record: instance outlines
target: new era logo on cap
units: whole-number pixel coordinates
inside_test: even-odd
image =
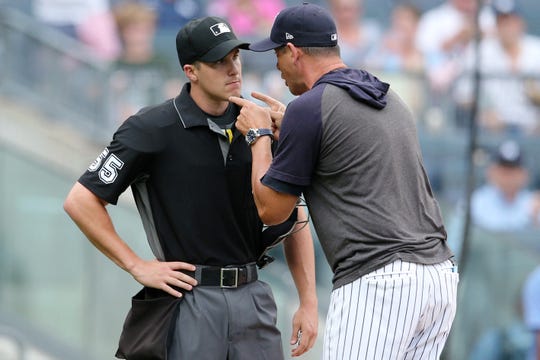
[[[232,31],[231,30],[226,23],[219,23],[210,27],[210,29],[215,36],[218,36],[224,33],[228,33]]]
[[[294,36],[287,32],[285,33],[285,37],[287,40],[294,39]]]

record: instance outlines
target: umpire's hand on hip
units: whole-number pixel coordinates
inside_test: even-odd
[[[141,260],[129,269],[129,273],[133,276],[135,280],[145,286],[160,289],[176,297],[181,297],[182,293],[174,289],[172,286],[190,291],[193,287],[197,285],[197,281],[193,278],[181,272],[182,270],[189,271],[195,271],[195,266],[184,262],[163,262],[156,260],[147,261]]]

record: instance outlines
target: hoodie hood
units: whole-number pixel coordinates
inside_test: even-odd
[[[346,90],[352,98],[376,109],[383,109],[386,105],[386,95],[389,89],[390,84],[382,82],[377,78],[366,71],[356,69],[346,68],[332,71],[324,75],[315,83],[313,87],[319,84],[324,83],[330,84]]]

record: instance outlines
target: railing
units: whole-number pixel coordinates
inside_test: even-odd
[[[0,195],[4,200],[0,205],[0,309],[52,338],[79,349],[91,359],[109,359],[114,352],[121,326],[130,304],[130,297],[136,292],[138,284],[111,263],[94,248],[69,219],[62,209],[62,202],[76,178],[56,171],[48,165],[0,143],[0,163],[3,169],[0,173]],[[125,204],[110,208],[110,213],[117,222],[117,230],[142,257],[151,258],[142,227],[135,209]],[[17,339],[31,344],[43,337],[36,331],[29,333],[29,327],[20,331],[29,337]],[[62,359],[79,359],[83,357],[71,356]],[[0,317],[0,324],[6,323]],[[54,349],[43,348],[50,352]]]
[[[36,330],[25,321],[19,317],[2,313],[0,316],[0,358],[4,360],[71,360],[75,359],[82,360],[91,360],[86,354],[80,352],[65,344],[60,343],[55,337]]]
[[[49,114],[51,118],[71,124],[92,137],[103,140],[110,130],[108,111],[109,107],[108,64],[100,61],[82,45],[73,39],[55,31],[36,21],[32,17],[9,7],[0,7],[0,61],[2,65],[0,72],[0,91],[6,95],[24,99],[39,107],[44,112]]]

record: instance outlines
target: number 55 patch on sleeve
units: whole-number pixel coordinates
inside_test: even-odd
[[[109,154],[109,149],[105,148],[103,151],[89,167],[87,171],[93,172],[99,170],[98,174],[101,181],[106,184],[110,184],[114,182],[118,176],[118,172],[123,168],[124,162],[114,154],[112,153]]]

